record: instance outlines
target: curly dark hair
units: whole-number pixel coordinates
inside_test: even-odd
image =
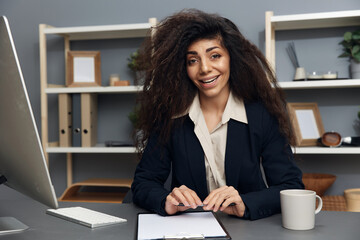
[[[272,69],[259,49],[245,38],[234,23],[227,19],[216,14],[210,14],[194,9],[186,9],[164,19],[153,29],[151,37],[145,40],[140,52],[140,63],[146,67],[144,89],[139,95],[138,101],[139,107],[139,121],[136,127],[143,132],[137,140],[137,148],[141,151],[151,133],[156,132],[160,135],[160,143],[165,143],[168,139],[174,124],[174,117],[183,113],[188,109],[197,93],[198,89],[188,77],[186,67],[186,57],[188,46],[197,39],[219,39],[224,47],[228,50],[230,57],[230,71],[229,86],[234,95],[246,102],[260,101],[265,105],[269,112],[278,119],[280,131],[287,138],[290,143],[294,141],[286,108],[286,103],[284,95],[278,85]]]

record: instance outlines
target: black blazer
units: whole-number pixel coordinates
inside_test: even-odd
[[[280,189],[304,188],[302,181],[302,174],[299,168],[295,165],[292,152],[284,137],[279,133],[277,120],[271,116],[261,103],[246,103],[245,107],[248,120],[248,125],[231,119],[228,123],[227,140],[225,160],[225,168],[226,184],[237,189],[247,208],[247,215],[251,220],[262,218],[280,212]],[[196,192],[202,201],[208,196],[204,158],[204,153],[200,143],[194,132],[194,124],[186,114],[181,125],[173,129],[170,140],[163,147],[158,142],[158,137],[155,133],[149,138],[142,158],[136,169],[134,180],[132,185],[133,199],[134,203],[144,208],[162,215],[166,215],[164,208],[165,198],[171,192],[164,188],[164,183],[172,170],[172,188],[184,185]],[[260,170],[262,165],[266,179],[265,183]]]

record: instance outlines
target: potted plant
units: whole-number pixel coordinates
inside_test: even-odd
[[[142,78],[144,74],[143,75],[143,70],[144,70],[143,66],[139,64],[139,50],[137,50],[131,54],[128,58],[128,66],[130,69],[134,74],[134,85],[139,85],[143,84],[141,81]]]
[[[346,32],[344,35],[344,40],[343,40],[339,43],[343,46],[343,50],[344,52],[338,57],[346,57],[350,58],[351,62],[351,77],[354,79],[360,79],[360,30],[355,30],[357,31],[350,32]]]
[[[139,105],[135,105],[134,109],[128,114],[128,118],[132,124],[135,130],[137,128],[138,120]]]

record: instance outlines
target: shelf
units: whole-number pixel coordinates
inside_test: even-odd
[[[112,203],[122,203],[123,200],[126,194],[131,188],[132,180],[130,179],[95,179],[89,179],[85,181],[72,184],[72,185],[65,190],[63,194],[59,199],[59,201],[84,202],[89,202]]]
[[[105,147],[103,143],[102,145],[98,144],[97,146],[91,147],[47,147],[46,150],[47,153],[136,153],[136,148],[134,147]]]
[[[301,81],[283,82],[279,82],[279,86],[284,89],[317,89],[338,88],[360,88],[360,79],[349,79],[345,80],[328,80],[308,81]]]
[[[335,148],[319,147],[296,147],[294,152],[294,147],[293,149],[294,153],[299,154],[360,154],[360,147],[339,147]]]
[[[271,17],[271,24],[275,30],[283,30],[306,29],[324,28],[333,27],[358,26],[360,26],[360,10],[353,10],[351,11],[340,11],[319,13],[301,14],[274,16]]]
[[[133,38],[137,38],[146,37],[149,33],[149,31],[152,25],[151,23],[140,23],[136,24],[130,24],[108,25],[91,26],[73,27],[65,27],[61,28],[49,26],[43,30],[45,34],[54,34],[62,36],[68,36],[70,40],[83,40],[106,39]]]
[[[62,27],[57,27],[45,24],[39,24],[39,39],[40,61],[41,119],[41,137],[46,159],[49,159],[48,155],[51,153],[66,153],[66,158],[67,186],[73,186],[75,190],[82,184],[78,184],[72,185],[72,153],[112,153],[137,154],[136,148],[132,146],[128,147],[105,147],[105,144],[99,144],[93,147],[59,147],[59,143],[53,143],[49,142],[49,109],[54,106],[54,102],[49,103],[49,94],[63,94],[86,93],[113,94],[135,94],[143,91],[143,86],[109,86],[87,87],[66,87],[64,83],[68,82],[68,79],[64,79],[63,85],[49,84],[47,69],[48,64],[47,55],[47,39],[49,36],[63,38],[64,44],[65,64],[67,60],[67,52],[71,50],[71,42],[78,40],[90,40],[136,38],[142,38],[151,37],[152,27],[156,26],[157,22],[156,18],[149,18],[147,23],[106,25],[84,26]],[[80,199],[85,199],[89,201],[98,197],[98,194],[88,193],[79,193],[73,201]],[[123,198],[124,192],[115,198]],[[105,194],[101,198],[112,198]],[[68,76],[68,72],[65,67],[65,76]]]
[[[142,91],[143,87],[144,86],[116,86],[96,87],[66,87],[62,85],[48,85],[48,88],[45,89],[45,93],[49,94],[70,93],[136,93]]]

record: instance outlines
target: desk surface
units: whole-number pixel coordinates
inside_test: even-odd
[[[60,207],[77,206],[81,206],[127,219],[128,222],[112,226],[95,229],[91,229],[87,227],[60,219],[46,214],[47,207],[21,195],[16,199],[12,199],[3,195],[2,191],[0,191],[0,216],[11,216],[15,217],[31,228],[21,233],[0,236],[0,239],[13,240],[24,240],[31,239],[46,240],[50,239],[55,240],[66,239],[70,240],[77,239],[97,240],[99,239],[134,240],[136,235],[136,229],[137,213],[146,211],[131,204],[110,204],[88,203],[80,203],[60,202]],[[360,224],[360,213],[323,211],[316,215],[316,225],[315,229],[306,231],[295,231],[284,229],[281,225],[281,215],[278,214],[271,217],[254,221],[243,220],[223,214],[218,214],[219,218],[227,230],[234,240],[250,239],[253,240],[259,239],[276,240],[302,240],[317,239],[321,240],[336,239],[348,240],[359,239],[360,233],[359,222]]]

